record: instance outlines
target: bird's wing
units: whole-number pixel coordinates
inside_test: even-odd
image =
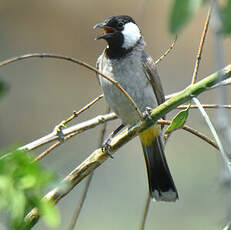
[[[164,92],[162,87],[159,75],[153,59],[152,57],[147,54],[148,53],[143,52],[143,57],[142,55],[144,70],[149,81],[152,86],[154,92],[157,99],[157,101],[159,105],[163,103],[165,100]]]

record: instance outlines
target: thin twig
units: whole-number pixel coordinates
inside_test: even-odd
[[[56,143],[51,146],[42,153],[37,157],[36,157],[35,161],[39,161],[40,160],[48,154],[48,153],[56,148],[64,142],[57,141]],[[216,149],[217,147],[217,145],[212,141],[208,139],[207,140],[205,135],[203,138],[203,134],[195,134],[199,131],[196,130],[192,131],[189,126],[185,126],[182,128],[190,132],[191,132],[204,140],[215,147]],[[100,122],[96,120],[96,123],[92,123],[90,127],[89,125],[88,128],[92,128],[92,126],[94,127],[97,125],[117,118],[115,114],[113,113],[111,113],[109,117],[107,113],[105,116],[106,117],[102,119],[103,122],[100,121]],[[202,105],[203,108],[211,108],[211,109],[223,107],[224,108],[231,109],[231,105],[227,105],[205,104],[207,105]],[[71,134],[65,137],[64,140],[65,141],[80,133],[76,130]],[[169,125],[170,123],[170,121],[163,120],[159,120],[158,123],[160,124]],[[189,106],[187,105],[180,105],[182,106],[178,106],[177,109],[185,109]],[[196,105],[191,105],[190,108],[195,109],[199,107]],[[101,115],[102,117],[105,115]]]
[[[155,66],[156,65],[166,57],[174,47],[177,40],[177,34],[173,42],[170,47],[169,47],[167,51],[165,51],[165,53],[158,58],[155,62]]]
[[[192,78],[191,85],[195,84],[195,83],[197,79],[200,63],[203,50],[206,36],[207,34],[209,24],[211,13],[211,6],[208,11],[207,17],[205,23],[201,38],[199,47],[197,56],[196,60],[193,74]],[[191,100],[190,102],[186,109],[189,109],[191,106]]]
[[[36,162],[40,160],[46,156],[53,150],[62,144],[66,142],[64,141],[66,141],[71,138],[78,134],[78,132],[74,132],[68,135],[69,136],[64,137],[62,141],[58,141],[52,145],[43,152],[36,157],[34,161]]]
[[[75,227],[77,223],[78,219],[83,207],[85,200],[86,202],[87,195],[90,185],[91,182],[94,174],[94,172],[92,172],[88,177],[85,186],[79,206],[74,213],[71,224],[69,228],[69,230],[73,230]],[[101,128],[98,143],[98,147],[101,147],[103,142],[106,130],[107,123],[104,123]],[[105,113],[109,113],[110,111],[109,107],[107,106]]]
[[[97,125],[105,123],[105,121],[108,121],[116,119],[117,117],[114,113],[110,113],[110,114],[103,115],[99,115],[94,118],[89,120],[72,126],[68,128],[63,129],[62,131],[64,136],[66,136],[73,133],[79,134],[83,132],[88,129],[96,127]],[[55,140],[57,140],[60,138],[57,136],[57,132],[52,131],[51,133],[30,143],[23,146],[18,149],[21,150],[25,150],[29,151],[44,145],[51,142]]]
[[[198,52],[196,60],[193,74],[192,79],[191,85],[192,84],[194,84],[196,82],[199,68],[201,58],[203,50],[204,44],[208,29],[211,13],[211,6],[208,11],[208,12],[206,20],[202,34],[202,35],[200,43]]]
[[[55,149],[56,148],[63,143],[61,141],[57,141],[56,143],[52,145],[44,151],[37,156],[34,160],[34,162],[40,161],[41,159],[48,155],[48,153]],[[66,136],[65,139],[66,141]]]
[[[191,126],[184,125],[180,128],[182,129],[189,132],[194,135],[200,138],[217,149],[218,149],[218,147],[216,143],[208,137],[197,130],[190,127]],[[165,125],[170,125],[171,123],[171,121],[167,120],[158,120],[158,124]]]
[[[82,108],[77,112],[76,111],[74,112],[73,113],[71,116],[64,121],[63,120],[63,125],[65,125],[76,117],[78,116],[86,110],[88,109],[98,101],[103,98],[103,94],[97,97],[89,103]]]
[[[147,219],[149,209],[151,200],[150,194],[148,192],[147,198],[145,204],[145,206],[143,215],[140,229],[143,230],[145,229],[145,226]]]
[[[62,130],[65,135],[73,134],[73,136],[82,133],[82,132],[95,127],[100,124],[113,120],[114,120],[118,117],[113,113],[112,113],[104,115],[100,115],[83,123],[78,124]],[[52,133],[45,136],[28,144],[21,147],[19,148],[22,150],[32,150],[41,146],[45,144],[58,139],[58,136],[53,131]],[[229,109],[231,109],[231,105],[218,105],[214,104],[208,105],[210,104],[206,105],[202,105],[203,108],[217,108],[221,107]],[[55,143],[53,147],[51,146],[49,149],[45,150],[49,152],[49,151],[58,146],[59,146],[59,142]],[[48,153],[44,152],[35,160],[39,160],[47,154]],[[177,107],[177,109],[183,109],[187,108],[188,105],[182,105]],[[72,135],[68,136],[64,138],[65,141],[72,137]],[[195,105],[191,105],[191,109],[199,108]]]
[[[205,135],[199,132],[199,131],[192,128],[186,125],[185,124],[182,128],[182,129],[187,131],[202,139],[203,140],[217,149],[218,149],[218,147],[216,143]]]
[[[80,203],[76,210],[75,211],[73,216],[72,219],[71,223],[68,229],[71,230],[73,230],[75,227],[77,223],[77,221],[79,217],[80,213],[82,209],[87,196],[88,190],[93,177],[94,173],[91,173],[87,178],[87,179],[84,189],[81,199]]]
[[[199,137],[215,147],[216,149],[217,147],[217,145],[212,141],[208,138],[202,134],[198,132],[199,131],[193,129],[188,126],[184,125],[186,126],[181,127],[184,129]],[[64,142],[57,141],[56,143],[51,146],[42,153],[37,157],[36,156],[35,161],[39,161],[40,160],[48,154],[48,153],[56,148]],[[112,117],[115,119],[117,118],[115,114],[113,113],[105,115],[105,116],[105,119],[101,119],[105,122],[110,121]],[[66,141],[71,138],[80,133],[76,131],[72,133],[64,138],[64,141]],[[158,124],[169,125],[170,125],[170,121],[164,120],[158,120]],[[101,124],[101,122],[97,121],[94,123],[90,124],[94,127],[99,124]],[[196,106],[190,105],[194,108],[199,108]],[[182,106],[182,108],[186,108],[188,106],[184,105],[186,106]],[[88,128],[93,128],[89,126],[88,126]],[[108,115],[112,115],[113,116],[108,116]],[[100,115],[103,117],[104,115]],[[231,106],[228,107],[231,108]]]
[[[143,116],[143,115],[136,105],[134,101],[128,93],[123,88],[118,82],[108,76],[104,74],[100,71],[94,67],[82,61],[75,58],[70,57],[62,55],[45,53],[30,53],[32,54],[27,54],[11,58],[8,59],[1,62],[0,63],[0,67],[18,61],[30,58],[38,58],[36,57],[43,58],[47,58],[60,59],[64,60],[69,61],[82,66],[90,70],[95,72],[95,73],[99,74],[104,78],[109,81],[116,87],[125,95],[129,102],[133,107],[134,109],[138,114],[141,119],[145,118]]]
[[[100,95],[82,108],[77,112],[75,112],[68,118],[62,122],[61,122],[63,126],[65,125],[76,117],[80,115],[82,113],[88,109],[103,97],[103,95]],[[50,152],[56,148],[60,145],[65,141],[69,139],[77,134],[77,132],[75,132],[71,134],[63,138],[63,139],[61,142],[60,140],[58,141],[43,152],[38,156],[34,159],[35,162],[40,160],[44,157]]]
[[[231,109],[231,105],[227,105],[211,104],[202,104],[202,107],[205,108],[211,109],[222,108]],[[178,109],[185,109],[189,106],[187,105],[181,105],[176,108]],[[198,109],[198,106],[196,105],[192,105],[191,104],[190,109]]]

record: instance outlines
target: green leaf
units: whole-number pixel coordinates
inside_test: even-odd
[[[169,29],[171,33],[175,34],[179,32],[183,27],[186,23],[188,23],[192,16],[200,7],[205,1],[206,0],[174,0],[174,2],[171,10],[170,17]]]
[[[8,191],[6,190],[10,187],[11,183],[10,177],[6,175],[0,175],[0,191],[3,190]]]
[[[19,185],[17,186],[21,189],[25,189],[34,188],[32,187],[36,185],[36,177],[35,177],[31,175],[27,175],[23,177],[21,178],[23,179],[19,180]]]
[[[51,205],[41,199],[50,184],[54,179],[54,174],[45,169],[37,163],[35,163],[31,155],[27,152],[13,149],[9,151],[4,156],[0,157],[0,211],[7,211],[7,216],[9,227],[9,229],[24,230],[25,221],[24,223],[24,217],[32,207],[41,207],[41,212],[46,219],[49,224],[54,226],[54,225],[59,223],[58,210]]]
[[[0,203],[0,210],[5,208],[8,204],[7,195],[8,197],[9,188],[11,187],[12,183],[11,178],[9,176],[5,175],[0,175],[0,198],[1,196]]]
[[[222,26],[222,30],[221,32],[228,35],[229,34],[231,33],[231,0],[227,0],[227,4],[225,5],[223,9],[221,9]]]
[[[0,98],[5,95],[6,92],[8,91],[9,87],[4,81],[0,81]]]
[[[22,221],[25,214],[26,198],[24,193],[23,192],[23,191],[18,190],[14,190],[11,195],[11,201],[10,205],[13,221],[19,222]]]
[[[178,113],[173,119],[171,123],[168,127],[166,131],[166,133],[172,132],[173,131],[182,127],[186,121],[189,113],[189,108],[185,109],[187,110],[183,110]]]

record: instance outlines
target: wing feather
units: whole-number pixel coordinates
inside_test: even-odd
[[[144,51],[143,56],[143,62],[144,70],[148,79],[149,80],[157,99],[157,101],[159,105],[163,103],[165,100],[164,92],[163,89],[158,72],[154,62],[153,58],[146,53]]]

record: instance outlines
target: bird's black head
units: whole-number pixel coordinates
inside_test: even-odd
[[[103,22],[95,25],[94,28],[101,28],[104,30],[105,34],[97,38],[98,39],[104,39],[107,41],[109,48],[108,46],[107,52],[109,56],[114,57],[118,57],[123,55],[130,51],[137,43],[141,38],[142,37],[139,29],[135,22],[130,16],[123,15],[121,16],[115,16],[108,18]]]

